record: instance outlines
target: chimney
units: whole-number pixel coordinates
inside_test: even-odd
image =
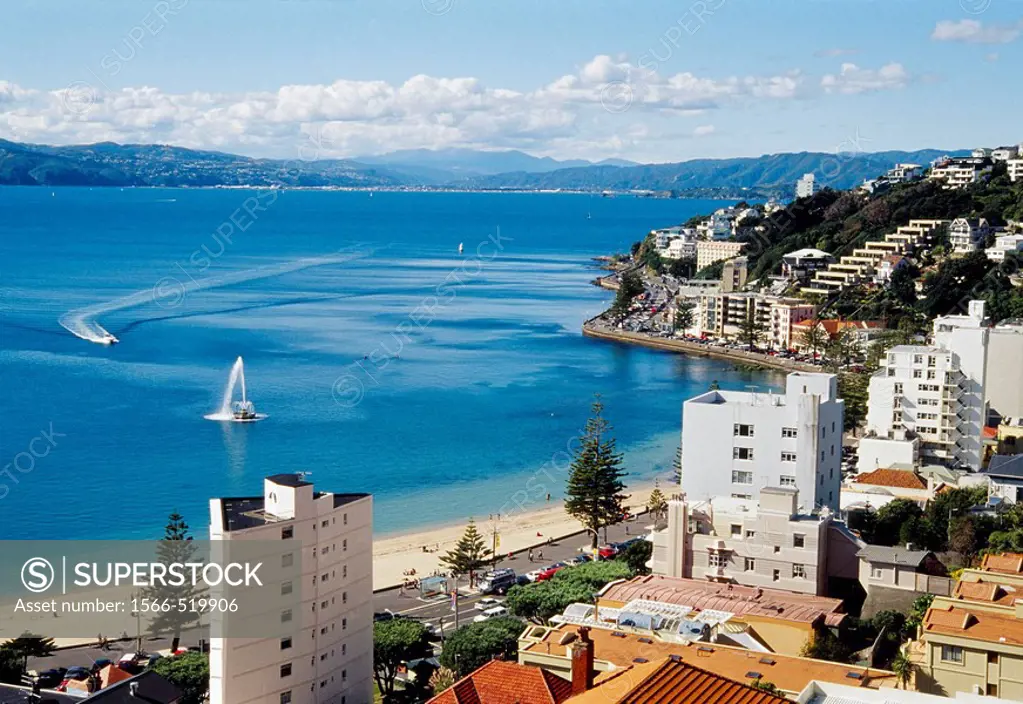
[[[133,681],[129,683],[129,693],[131,697],[136,698],[138,697],[138,682]]]
[[[594,660],[593,643],[589,636],[590,628],[581,626],[578,630],[578,641],[570,646],[571,654],[571,679],[573,696],[580,694],[592,688],[594,679]]]

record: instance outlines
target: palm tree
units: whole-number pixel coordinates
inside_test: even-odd
[[[896,674],[898,681],[904,689],[908,689],[908,684],[913,675],[916,666],[904,650],[900,650],[891,663],[891,670]]]

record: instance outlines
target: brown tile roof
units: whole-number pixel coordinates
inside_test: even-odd
[[[948,635],[991,643],[999,643],[1023,646],[1023,621],[1012,616],[977,610],[972,610],[955,606],[942,607],[931,607],[925,616],[922,628],[925,640],[928,634]]]
[[[569,700],[570,704],[702,704],[709,702],[717,704],[789,704],[786,699],[719,676],[687,663],[683,663],[680,658],[667,657],[654,662],[633,666],[606,680],[592,689]]]
[[[1023,554],[1015,553],[1002,553],[997,555],[993,554],[985,555],[981,566],[981,570],[991,572],[1018,575],[1023,575]]]
[[[499,660],[492,660],[457,682],[453,686],[429,700],[428,704],[560,704],[569,698],[571,691],[571,683],[542,669]]]
[[[730,612],[738,616],[755,616],[802,623],[815,623],[822,618],[829,625],[838,625],[845,617],[841,600],[785,591],[655,575],[646,575],[623,582],[609,585],[601,595],[601,601],[623,604],[637,598],[689,606],[698,611],[711,609]]]
[[[957,583],[951,598],[969,601],[982,602],[1005,606],[1012,606],[1017,598],[1023,597],[1023,593],[1018,592],[1016,588],[1012,586],[982,580],[974,582],[961,581]]]
[[[855,483],[898,488],[927,490],[927,483],[914,472],[910,470],[903,470],[884,468],[861,474],[857,476]]]
[[[616,637],[606,629],[592,628],[588,634],[593,644],[595,660],[611,663],[619,669],[634,665],[637,657],[653,662],[668,656],[677,656],[682,662],[693,665],[713,674],[741,682],[751,682],[753,678],[746,676],[753,671],[761,673],[764,681],[771,682],[784,691],[798,693],[812,680],[834,681],[856,686],[878,688],[883,682],[888,686],[895,686],[894,674],[886,671],[774,653],[756,652],[738,647],[707,643],[685,644],[663,641],[655,636],[631,633]],[[569,658],[567,646],[562,644],[565,634],[574,632],[575,626],[564,624],[545,633],[541,641],[520,645],[520,651]],[[852,671],[862,677],[855,679],[847,676]]]
[[[819,326],[823,328],[830,337],[835,337],[841,330],[864,330],[884,328],[884,323],[877,321],[848,321],[837,319],[823,319],[818,321]],[[813,323],[812,319],[807,319],[793,324],[792,328],[809,328]]]

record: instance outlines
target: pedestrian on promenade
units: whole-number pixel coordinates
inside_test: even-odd
[[[534,559],[533,550],[530,548],[528,551],[528,560],[531,564],[532,563]]]
[[[543,561],[543,553],[542,549],[538,551],[538,557],[540,561]]]

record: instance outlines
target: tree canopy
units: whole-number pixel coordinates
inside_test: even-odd
[[[200,562],[200,558],[196,556],[197,548],[192,541],[189,527],[182,516],[175,511],[168,516],[164,536],[158,545],[156,560],[165,565]],[[200,623],[200,613],[191,611],[180,611],[172,609],[168,611],[158,611],[152,614],[149,629],[150,634],[157,635],[170,634],[173,638],[172,646],[176,649],[182,631]],[[197,599],[203,597],[203,590],[193,585],[173,586],[165,584],[155,584],[142,590],[142,596],[159,603],[167,600],[175,604],[178,599]]]
[[[188,652],[177,656],[159,659],[153,665],[151,669],[177,686],[184,693],[180,704],[202,704],[208,695],[210,673],[208,657],[202,653]]]
[[[628,497],[624,492],[625,486],[622,480],[626,475],[622,468],[622,455],[617,451],[615,438],[610,435],[611,426],[603,416],[603,405],[598,396],[592,405],[592,416],[587,422],[581,441],[575,451],[566,490],[565,509],[568,514],[579,521],[591,534],[593,547],[597,547],[600,529],[619,522],[625,512],[624,502]]]
[[[611,581],[631,577],[634,573],[627,562],[620,560],[590,562],[557,572],[552,579],[546,581],[514,586],[509,590],[505,604],[512,614],[536,623],[545,623],[553,616],[560,613],[572,603],[592,603],[595,593]]]
[[[514,660],[517,655],[519,637],[523,630],[525,624],[517,618],[509,617],[499,617],[463,626],[446,638],[440,658],[441,665],[453,671],[460,679],[496,657],[502,657],[508,660]]]
[[[429,630],[422,624],[415,620],[404,618],[396,618],[391,620],[375,622],[373,632],[373,653],[374,677],[381,694],[390,695],[394,693],[394,684],[399,667],[411,660],[429,656],[432,652]]]
[[[476,572],[482,569],[492,557],[492,551],[486,545],[485,540],[476,527],[474,520],[470,518],[464,533],[453,549],[440,558],[440,561],[458,575],[470,575],[470,583]]]

